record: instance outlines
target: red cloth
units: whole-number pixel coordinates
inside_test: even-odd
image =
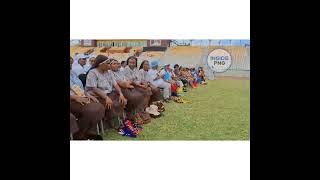
[[[171,90],[172,92],[176,92],[177,88],[177,85],[175,84],[172,85],[171,83]]]

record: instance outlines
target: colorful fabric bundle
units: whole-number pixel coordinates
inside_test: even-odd
[[[123,128],[120,128],[118,131],[119,134],[125,136],[136,138],[138,134],[139,135],[143,129],[142,127],[135,123],[131,123],[133,122],[129,120],[126,120]]]

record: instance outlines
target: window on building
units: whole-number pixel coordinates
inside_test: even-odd
[[[161,46],[161,40],[150,40],[150,46]]]

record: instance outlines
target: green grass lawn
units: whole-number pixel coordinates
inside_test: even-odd
[[[196,89],[189,89],[188,92],[182,94],[183,98],[192,102],[185,104],[179,104],[172,101],[172,102],[165,104],[166,111],[164,112],[162,117],[153,120],[151,123],[144,125],[144,129],[140,135],[136,138],[132,138],[119,135],[115,130],[109,129],[104,136],[104,140],[249,140],[250,108],[250,80],[230,79],[215,79],[217,80],[208,81],[208,85],[204,86],[200,86]]]

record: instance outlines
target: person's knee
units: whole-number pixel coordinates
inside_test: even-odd
[[[83,115],[97,116],[98,118],[99,119],[103,117],[105,113],[105,109],[103,105],[99,103],[92,103],[86,107],[83,113],[85,114]]]
[[[153,93],[160,93],[160,89],[155,87],[156,88],[152,88]]]

